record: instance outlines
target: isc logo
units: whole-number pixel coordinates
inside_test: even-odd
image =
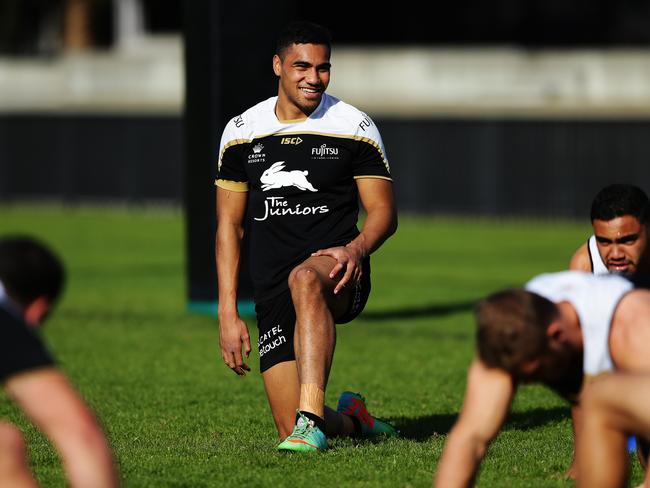
[[[281,144],[286,144],[297,145],[304,141],[299,137],[283,137],[281,140]]]

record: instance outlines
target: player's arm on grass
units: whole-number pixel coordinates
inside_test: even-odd
[[[362,205],[366,211],[367,215],[360,233],[356,238],[345,246],[320,250],[312,254],[316,256],[331,256],[338,262],[330,272],[330,278],[334,278],[338,274],[343,271],[343,275],[335,287],[334,293],[338,293],[348,282],[360,280],[362,271],[362,260],[380,247],[382,243],[397,230],[397,214],[394,197],[392,182],[381,178],[360,178],[356,180]]]
[[[576,250],[570,261],[569,266],[569,270],[575,270],[579,271],[592,272],[592,266],[591,259],[589,255],[588,245],[589,244],[585,243]]]
[[[118,487],[119,483],[117,471],[110,447],[96,418],[85,402],[63,374],[55,368],[42,368],[13,375],[5,382],[5,389],[14,402],[22,409],[30,420],[50,439],[60,455],[71,486],[83,488],[89,487],[98,488]]]
[[[577,446],[578,442],[582,416],[582,411],[580,405],[576,404],[571,406],[572,427],[574,447],[574,451],[572,460],[571,464],[564,474],[564,477],[568,479],[575,479],[577,475],[577,466],[576,451],[575,446]]]
[[[476,357],[469,368],[465,397],[459,416],[449,434],[435,476],[434,487],[451,488],[471,486],[489,444],[497,434],[505,419],[509,410],[515,390],[511,376],[505,371],[487,367]]]
[[[218,314],[220,333],[220,345],[223,361],[237,374],[243,376],[251,368],[243,361],[242,348],[247,358],[251,350],[249,333],[247,326],[238,314],[237,305],[237,292],[241,255],[241,245],[244,233],[243,224],[246,209],[248,193],[231,191],[217,187],[216,208],[217,225],[215,249],[218,284],[218,299],[219,307]]]

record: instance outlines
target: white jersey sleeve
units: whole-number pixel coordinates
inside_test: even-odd
[[[354,178],[374,177],[390,179],[390,167],[383,142],[378,128],[368,114],[359,111],[359,122],[356,128],[356,138],[363,143],[364,143],[360,151],[358,160],[354,170]]]
[[[242,154],[250,141],[246,133],[247,126],[246,113],[231,119],[225,127],[221,138],[218,159],[216,185],[228,190],[241,192],[248,191],[248,177],[246,173]]]

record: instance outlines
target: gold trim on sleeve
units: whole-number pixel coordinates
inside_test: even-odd
[[[379,179],[386,180],[392,182],[393,180],[392,178],[383,176],[375,175],[358,175],[353,177],[355,178],[353,179]]]
[[[219,179],[215,180],[215,185],[221,188],[229,191],[238,192],[245,192],[249,191],[249,182],[242,182]]]

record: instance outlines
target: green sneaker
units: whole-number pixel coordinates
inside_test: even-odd
[[[315,426],[313,422],[299,412],[299,417],[293,431],[285,440],[278,444],[277,449],[281,451],[310,452],[316,452],[328,450],[327,440],[325,435],[319,428]]]
[[[357,418],[360,423],[363,437],[374,437],[382,435],[390,437],[397,436],[398,432],[394,427],[387,422],[371,416],[367,410],[365,404],[365,399],[361,394],[346,391],[341,394],[338,403],[337,412]]]

